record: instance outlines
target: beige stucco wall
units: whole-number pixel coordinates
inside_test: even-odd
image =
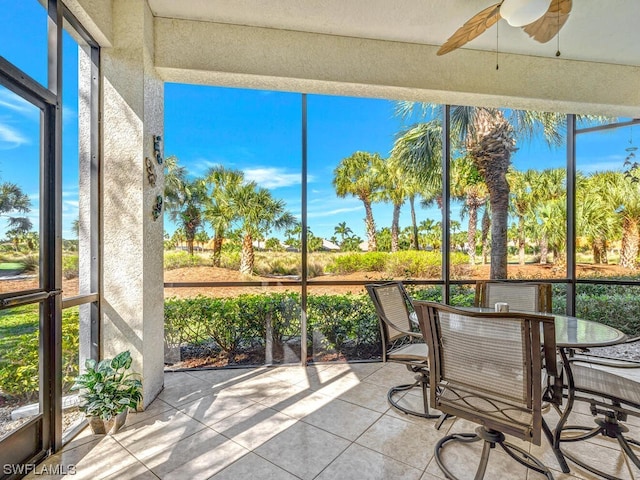
[[[113,47],[102,50],[103,96],[103,247],[102,348],[103,356],[110,357],[125,349],[131,350],[134,360],[133,368],[143,374],[145,407],[157,394],[163,386],[163,328],[163,217],[153,220],[152,210],[157,196],[163,193],[162,166],[157,164],[153,155],[153,135],[163,134],[163,83],[153,70],[153,34],[151,13],[144,0],[114,0],[113,5]],[[145,157],[151,157],[158,178],[154,187],[149,182],[145,166]]]
[[[594,113],[621,116],[640,116],[640,68],[636,67],[507,54],[499,54],[499,70],[496,70],[496,53],[464,50],[440,57],[436,56],[437,46],[421,45],[243,26],[162,18],[155,18],[156,49],[155,65],[164,81],[221,85],[305,92],[415,100],[442,103],[495,106],[576,113]]]

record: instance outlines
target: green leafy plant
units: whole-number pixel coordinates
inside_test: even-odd
[[[119,354],[112,359],[107,359],[97,362],[91,358],[85,362],[86,372],[76,377],[76,381],[70,390],[78,390],[82,402],[79,408],[89,417],[99,417],[104,420],[108,420],[125,410],[131,408],[135,409],[142,398],[142,384],[138,374],[126,371],[131,367],[132,360],[129,350]]]

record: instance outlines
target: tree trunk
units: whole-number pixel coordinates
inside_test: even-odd
[[[638,226],[638,220],[634,218],[624,217],[623,222],[623,232],[620,259],[620,265],[626,268],[635,270],[637,267],[637,259],[640,242]]]
[[[412,240],[414,250],[419,250],[419,246],[418,231],[416,216],[415,209],[415,196],[411,195],[409,198],[412,226],[413,237]]]
[[[242,246],[240,268],[239,270],[241,274],[252,275],[253,274],[254,260],[254,252],[252,242],[252,236],[248,234],[244,236]]]
[[[391,231],[391,252],[397,252],[399,249],[399,221],[401,205],[394,205],[393,212]]]
[[[467,147],[473,161],[484,180],[489,192],[489,201],[491,213],[491,256],[490,279],[507,279],[507,231],[508,221],[509,187],[506,177],[506,173],[510,164],[511,153],[516,150],[512,127],[501,112],[496,110],[479,108],[475,114],[474,123],[474,130],[467,140]]]
[[[370,202],[363,202],[365,207],[366,216],[365,221],[367,233],[368,247],[368,251],[377,251],[377,245],[375,224],[373,216],[372,209]]]
[[[523,216],[519,216],[518,229],[518,236],[519,258],[519,265],[525,265],[525,246],[526,242],[525,235],[525,220]]]
[[[546,265],[547,263],[548,251],[548,240],[546,234],[543,234],[540,240],[540,264]]]
[[[602,238],[594,238],[592,242],[592,248],[593,258],[594,264],[601,264],[602,262],[603,257],[602,246]]]
[[[489,182],[487,182],[490,192],[491,224],[491,252],[490,279],[507,279],[507,233],[508,217],[509,187],[503,173],[502,179],[496,178],[496,182],[489,186]]]
[[[468,204],[469,217],[467,238],[469,259],[469,264],[473,267],[475,264],[476,243],[475,241],[477,226],[477,214],[478,206],[475,201],[469,201]]]
[[[490,222],[490,218],[487,207],[485,207],[482,220],[482,231],[481,235],[482,251],[482,264],[485,265],[487,264],[487,260],[489,253],[489,240]]]
[[[213,265],[220,268],[221,262],[221,251],[223,240],[222,236],[216,233],[214,237],[213,248]]]

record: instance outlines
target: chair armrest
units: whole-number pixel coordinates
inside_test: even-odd
[[[570,362],[580,362],[616,368],[640,368],[640,362],[631,360],[611,358],[594,356],[581,354],[578,354],[571,357]]]

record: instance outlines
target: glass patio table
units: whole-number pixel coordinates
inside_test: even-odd
[[[607,346],[618,344],[623,342],[627,339],[627,335],[620,331],[612,327],[596,322],[572,316],[550,313],[528,312],[546,316],[554,317],[555,325],[556,347],[566,349],[578,349]],[[494,310],[489,308],[473,307],[464,307],[463,309],[474,311],[487,312],[493,312]]]

